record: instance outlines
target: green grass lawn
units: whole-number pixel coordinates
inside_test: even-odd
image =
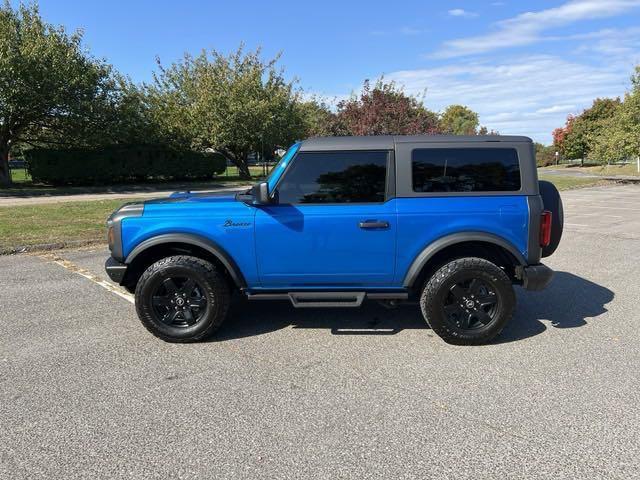
[[[13,182],[17,184],[23,184],[27,182],[31,182],[31,179],[26,169],[13,169],[11,170],[11,174],[12,182]]]
[[[640,172],[638,172],[637,163],[634,162],[622,165],[588,165],[584,167],[580,167],[579,165],[575,165],[563,164],[555,166],[543,167],[538,170],[541,174],[547,169],[555,170],[560,169],[566,169],[567,172],[575,172],[586,173],[591,175],[606,176],[615,176],[619,175],[628,176],[640,176]]]
[[[546,175],[539,171],[539,179],[552,182],[559,190],[565,190],[585,187],[609,183],[597,178],[593,178],[575,177],[555,175]]]
[[[636,162],[624,165],[606,165],[600,166],[578,167],[574,167],[579,171],[590,174],[604,176],[626,175],[627,176],[639,176],[640,172],[638,172]]]
[[[249,166],[249,170],[252,177],[259,177],[263,176],[264,171],[262,166]],[[238,176],[238,171],[237,167],[233,166],[228,166],[225,173],[221,174],[220,177],[231,176]],[[269,165],[266,170],[267,175],[275,165]]]
[[[105,222],[110,213],[128,200],[124,199],[112,200],[60,203],[39,205],[0,207],[0,253],[16,247],[30,246],[50,243],[88,241],[105,241],[106,235]]]

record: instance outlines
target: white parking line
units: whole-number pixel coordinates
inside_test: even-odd
[[[49,261],[58,265],[89,280],[94,283],[115,294],[133,304],[135,303],[134,296],[123,288],[106,281],[100,278],[91,272],[77,265],[70,261],[51,253],[38,254],[38,256],[43,259]]]

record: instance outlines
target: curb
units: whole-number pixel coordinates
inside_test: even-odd
[[[67,241],[51,243],[30,245],[10,247],[0,247],[0,256],[14,255],[38,252],[42,252],[72,248],[97,245],[105,245],[105,240],[73,240],[71,241]]]
[[[640,177],[636,178],[632,178],[608,177],[604,177],[604,179],[610,181],[621,184],[640,184]]]

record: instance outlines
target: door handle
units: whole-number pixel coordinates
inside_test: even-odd
[[[389,223],[386,221],[370,220],[366,220],[359,223],[359,227],[362,229],[384,229],[389,228]]]

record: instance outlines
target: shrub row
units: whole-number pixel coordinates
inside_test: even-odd
[[[207,179],[224,172],[226,167],[226,158],[218,153],[204,153],[187,150],[178,150],[170,147],[154,145],[131,145],[129,146],[112,146],[95,149],[84,148],[64,149],[39,148],[26,150],[24,154],[33,181],[56,185],[65,184],[102,184],[151,180]]]

